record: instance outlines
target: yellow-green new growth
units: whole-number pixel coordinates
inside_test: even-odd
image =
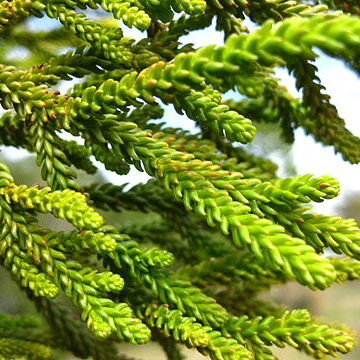
[[[324,144],[331,146],[351,163],[360,163],[360,140],[346,126],[317,74],[318,70],[312,63],[319,50],[346,63],[355,72],[360,73],[360,23],[358,7],[355,1],[219,0],[8,0],[0,2],[0,105],[5,112],[0,114],[0,146],[24,149],[36,157],[34,174],[39,174],[48,186],[17,184],[6,165],[0,163],[0,265],[4,266],[46,319],[49,327],[16,316],[0,315],[0,359],[49,360],[66,349],[76,356],[98,360],[126,360],[126,354],[116,354],[118,341],[142,344],[151,340],[159,342],[169,360],[184,360],[178,343],[193,347],[213,360],[275,360],[268,346],[290,345],[316,358],[350,352],[354,344],[354,334],[342,325],[321,323],[304,310],[287,311],[282,306],[256,298],[259,292],[292,280],[315,290],[360,277],[360,231],[355,220],[312,213],[308,204],[330,200],[339,194],[339,182],[330,175],[278,177],[276,163],[252,153],[251,143],[261,122],[280,125],[285,141],[293,143],[298,126]],[[201,29],[205,41],[210,25],[223,33],[225,42],[198,47],[190,43],[187,35]],[[302,95],[295,99],[273,74],[277,66],[287,67]],[[129,189],[127,183],[134,169],[146,172],[152,179]],[[44,228],[43,213],[68,222],[60,231]],[[53,19],[54,29],[41,31],[33,28],[33,16]],[[171,105],[179,115],[178,128],[169,127],[165,105]],[[112,170],[122,177],[118,185],[103,179],[100,169]],[[193,120],[196,132],[184,130],[185,118]],[[139,40],[131,39],[127,27],[137,27]],[[246,26],[245,17],[259,25],[251,32]],[[24,50],[24,58],[11,55],[19,47]],[[323,256],[331,251],[347,257]]]

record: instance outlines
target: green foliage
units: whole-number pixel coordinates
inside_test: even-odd
[[[357,73],[360,69],[360,29],[359,8],[356,1],[218,0],[62,0],[10,0],[0,2],[0,64],[0,144],[24,149],[35,154],[39,173],[48,186],[17,184],[6,165],[0,163],[0,262],[11,274],[47,321],[48,327],[35,319],[18,315],[0,314],[0,359],[36,360],[55,359],[70,350],[75,356],[97,360],[126,359],[126,355],[117,354],[116,344],[122,341],[140,345],[151,340],[158,341],[169,359],[184,360],[179,343],[195,349],[214,360],[276,360],[269,346],[292,346],[316,358],[348,352],[354,347],[354,333],[341,325],[324,323],[312,318],[306,310],[289,311],[280,306],[257,298],[259,292],[268,289],[274,284],[295,281],[314,290],[327,288],[334,283],[360,279],[360,231],[354,220],[311,213],[307,204],[335,198],[339,192],[339,184],[332,176],[307,174],[278,179],[276,163],[249,153],[245,145],[253,140],[259,122],[280,123],[285,140],[292,143],[296,127],[302,127],[318,141],[331,146],[351,163],[360,163],[360,139],[350,133],[320,81],[312,61],[317,57],[317,49],[342,60]],[[85,186],[77,178],[77,168],[94,175],[100,165],[125,177],[132,166],[154,178],[128,189],[126,185],[98,182]],[[208,28],[214,19],[225,40],[223,46],[210,45],[197,49],[180,38],[195,30]],[[180,114],[194,121],[200,132],[194,133],[153,121],[164,117],[164,105],[171,105]],[[303,98],[294,99],[273,75],[275,66],[285,66],[294,77]],[[61,27],[46,31],[29,31],[26,20],[35,16],[56,19]],[[68,223],[62,231],[47,229],[40,220],[39,214],[49,214]],[[107,219],[107,212],[136,212],[135,221],[111,225]],[[30,54],[23,59],[8,58],[14,44],[25,47]],[[140,42],[124,36],[125,26],[144,31]],[[234,90],[244,97],[239,101],[221,99],[228,90]],[[260,26],[250,33],[243,21],[247,17]],[[66,94],[58,90],[66,81],[81,79],[69,85]],[[104,9],[113,20],[96,17],[99,8]],[[324,257],[326,249],[346,257]],[[77,140],[67,140],[65,134],[75,136]]]

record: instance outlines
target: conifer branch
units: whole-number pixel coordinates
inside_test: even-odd
[[[2,1],[0,5],[0,33],[6,30],[6,28],[17,23],[21,21],[27,17],[32,13],[38,16],[41,16],[41,12],[44,8],[42,1],[21,0],[12,0],[8,1]]]
[[[350,163],[359,163],[359,139],[348,130],[317,76],[317,68],[310,63],[317,57],[317,49],[346,62],[355,71],[359,70],[360,23],[358,17],[344,14],[359,14],[355,1],[219,0],[63,0],[7,0],[0,3],[0,103],[5,112],[0,115],[0,144],[4,147],[13,146],[36,154],[36,163],[49,187],[16,184],[6,165],[0,163],[0,261],[48,320],[49,329],[25,317],[0,316],[0,360],[52,359],[57,351],[69,350],[76,356],[98,360],[127,359],[126,355],[116,354],[115,341],[126,341],[139,345],[151,339],[160,343],[169,359],[183,360],[176,342],[193,348],[215,360],[276,360],[268,346],[290,345],[316,358],[348,352],[354,346],[354,334],[343,326],[321,323],[304,310],[287,311],[281,306],[257,298],[258,293],[274,285],[294,280],[312,289],[325,289],[335,282],[358,280],[360,276],[359,257],[360,231],[354,220],[311,213],[304,204],[326,201],[339,195],[339,182],[331,176],[300,175],[278,178],[274,162],[249,154],[246,144],[253,140],[259,122],[280,123],[285,138],[290,144],[294,139],[294,129],[300,126],[322,143],[333,146]],[[137,184],[127,191],[127,184],[95,183],[83,188],[72,166],[94,175],[99,166],[125,176],[133,166],[153,178],[146,184]],[[225,44],[196,47],[185,36],[212,24],[224,34]],[[294,99],[274,75],[276,66],[285,66],[296,78],[298,89],[303,91],[302,99]],[[194,121],[199,130],[196,134],[184,130],[180,119],[177,129],[157,120],[166,118],[165,105],[170,105],[182,116]],[[40,226],[39,214],[49,214],[70,223],[72,230],[54,231]],[[29,29],[33,16],[45,16],[59,21],[59,28],[42,31]],[[122,222],[112,227],[95,208],[122,213]],[[145,32],[139,42],[127,37],[126,25]],[[223,94],[233,89],[246,97],[239,101],[223,100]],[[24,47],[28,55],[10,58],[14,45]],[[247,29],[243,20],[247,17],[259,25],[254,31]],[[97,18],[103,9],[119,23]],[[325,257],[322,253],[328,248],[344,257]],[[63,291],[70,303],[62,304],[55,297]],[[137,214],[128,223],[128,214]],[[69,89],[59,91],[65,82]],[[65,140],[70,133],[76,140]],[[71,51],[62,53],[64,45]]]
[[[336,356],[336,352],[347,353],[354,345],[354,340],[351,333],[347,333],[345,329],[333,327],[313,321],[307,311],[303,310],[297,310],[290,312],[285,312],[281,318],[268,317],[262,318],[258,318],[257,322],[253,322],[246,324],[247,317],[238,318],[232,317],[224,327],[223,334],[230,334],[236,338],[239,343],[245,343],[249,335],[254,337],[250,340],[257,345],[269,345],[273,344],[279,347],[284,347],[284,343],[301,350],[317,358],[321,358],[325,355],[329,355]]]
[[[196,347],[202,354],[209,354],[211,359],[216,360],[225,359],[223,360],[242,359],[252,359],[252,354],[246,348],[238,344],[232,339],[227,339],[221,335],[218,331],[213,331],[210,327],[194,322],[194,318],[183,317],[178,310],[169,310],[167,306],[163,305],[152,304],[146,307],[143,306],[138,308],[139,314],[146,322],[149,326],[158,328],[166,336],[171,336],[174,340],[183,342],[189,347]]]

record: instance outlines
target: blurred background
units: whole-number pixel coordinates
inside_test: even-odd
[[[360,225],[360,165],[352,165],[343,161],[340,155],[335,155],[333,149],[316,143],[300,129],[295,132],[295,143],[291,146],[280,140],[280,131],[274,125],[260,124],[255,141],[249,146],[249,150],[258,155],[262,155],[275,161],[279,166],[278,176],[288,176],[309,173],[316,175],[327,174],[337,177],[340,181],[342,190],[339,197],[314,206],[314,211],[330,215],[355,218]],[[324,292],[319,291],[313,292],[294,283],[274,287],[271,291],[263,294],[263,298],[271,298],[292,308],[307,308],[315,315],[323,317],[330,321],[339,321],[360,332],[360,283],[350,282],[340,286],[335,285]],[[340,62],[321,54],[316,63],[319,69],[319,75],[334,103],[338,108],[340,115],[346,119],[348,128],[356,135],[360,137],[360,123],[357,118],[360,101],[359,79]],[[25,151],[12,148],[0,148],[0,160],[8,164],[18,184],[45,184],[41,181],[39,169],[35,165],[35,157]],[[34,313],[34,308],[4,270],[0,267],[0,312],[19,313]],[[96,181],[110,181],[116,184],[129,183],[129,187],[139,182],[146,182],[149,176],[134,169],[124,177],[105,170],[99,163],[100,172],[93,177],[80,172],[80,183],[86,184]],[[157,346],[150,344],[140,346],[120,345],[124,353],[137,358],[162,360],[166,358]],[[221,44],[223,35],[215,31],[214,26],[206,30],[195,32],[182,39],[185,42],[191,42],[198,46],[206,45],[208,40]],[[171,108],[167,106],[165,118],[170,126],[186,128],[191,131],[196,131],[194,123],[179,115]],[[139,214],[125,211],[119,214],[108,212],[104,215],[113,225],[131,223],[139,220]],[[31,29],[46,30],[60,25],[55,21],[35,19],[26,25]],[[275,350],[280,358],[286,360],[309,359],[306,355],[287,349]],[[282,69],[278,69],[277,74],[283,83],[287,86],[294,96],[301,96],[295,88],[293,79]],[[44,216],[43,220],[47,227],[56,230],[66,230],[63,222]],[[360,348],[343,357],[348,360],[360,360]],[[21,48],[15,46],[9,57],[27,56]],[[194,351],[187,350],[188,359],[200,359],[205,358]],[[128,35],[137,38],[143,37],[139,31],[129,30]],[[240,98],[236,93],[227,93],[225,97]],[[155,214],[141,215],[150,222]],[[69,83],[60,85],[62,92]],[[254,24],[248,23],[249,28],[253,28]]]

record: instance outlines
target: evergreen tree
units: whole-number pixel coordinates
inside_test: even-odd
[[[49,323],[48,329],[38,319],[21,315],[0,314],[0,359],[39,360],[61,358],[61,350],[70,350],[78,357],[99,360],[125,359],[126,355],[116,354],[116,342],[145,343],[151,339],[160,343],[169,359],[184,359],[177,342],[193,348],[215,360],[270,360],[276,358],[268,347],[289,345],[316,358],[348,352],[354,345],[354,334],[343,326],[323,323],[311,317],[307,310],[289,310],[258,298],[258,293],[274,284],[294,280],[311,289],[327,289],[332,283],[360,278],[360,232],[354,220],[315,214],[305,205],[338,196],[338,181],[330,176],[315,177],[310,174],[284,178],[276,177],[276,165],[268,160],[251,155],[242,144],[252,142],[258,121],[279,122],[288,141],[292,141],[294,128],[302,127],[318,141],[331,146],[352,164],[360,162],[360,140],[349,132],[318,78],[313,62],[319,49],[333,57],[341,59],[355,71],[360,71],[360,8],[356,0],[33,0],[2,0],[0,6],[0,102],[4,111],[0,118],[0,141],[2,145],[22,148],[37,155],[36,162],[48,187],[17,184],[5,163],[0,164],[0,261]],[[125,176],[132,165],[154,178],[130,189],[108,183],[95,183],[85,187],[77,181],[76,167],[93,175],[97,169],[94,158],[109,170]],[[125,209],[160,214],[154,221],[119,227],[106,223],[98,209],[120,211]],[[223,46],[210,45],[197,49],[180,41],[180,37],[192,31],[209,27],[213,20],[226,39]],[[196,122],[199,132],[195,134],[151,120],[163,118],[163,104],[171,104],[178,113]],[[287,67],[302,94],[302,99],[293,98],[274,76],[275,66]],[[37,218],[42,212],[71,223],[73,230],[58,232],[40,225]],[[26,20],[35,16],[57,19],[63,26],[49,31],[29,30]],[[26,59],[12,59],[7,56],[15,44],[24,47],[30,52]],[[140,42],[123,35],[123,27],[135,27],[144,33]],[[54,88],[61,81],[81,79],[64,94]],[[221,95],[231,89],[243,95],[242,101],[223,101]],[[108,12],[122,25],[87,16],[102,14],[101,9]],[[256,30],[249,32],[243,22],[246,17],[258,24]],[[327,248],[344,257],[322,255]],[[66,140],[65,133],[81,138],[79,142]],[[73,50],[62,54],[64,46]]]

